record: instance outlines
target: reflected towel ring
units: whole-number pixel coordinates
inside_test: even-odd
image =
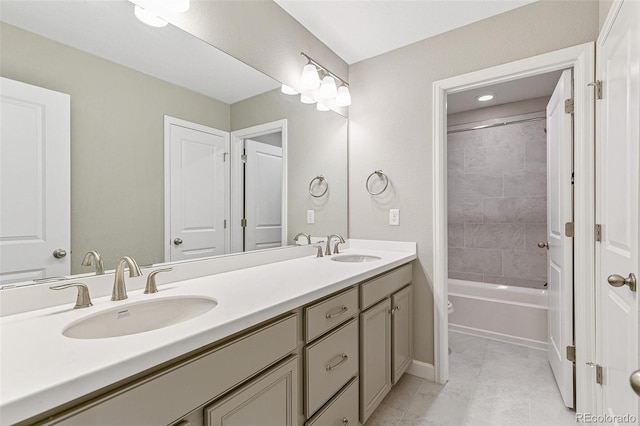
[[[366,181],[366,188],[368,192],[372,195],[376,196],[381,194],[387,189],[389,181],[387,175],[380,170],[375,170],[374,172],[369,175]],[[371,178],[375,175],[377,175],[380,179],[384,180],[384,186],[380,191],[376,192],[375,193],[371,191],[370,186],[370,182]]]
[[[326,194],[326,193],[328,189],[328,182],[324,177],[323,175],[319,175],[312,179],[309,185],[309,194],[313,197],[317,198],[321,197]],[[312,189],[315,181],[318,181],[317,185],[320,186],[324,181],[325,185],[325,189],[321,193],[317,194],[314,193]]]

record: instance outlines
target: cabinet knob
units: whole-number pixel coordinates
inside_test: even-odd
[[[179,238],[175,238],[173,241],[173,243],[177,246],[182,244],[183,242],[183,240]]]
[[[67,253],[64,249],[57,249],[53,251],[53,257],[57,259],[61,259],[65,257],[66,257]]]
[[[348,418],[344,417],[342,420],[344,426],[348,426],[349,425],[349,421]]]

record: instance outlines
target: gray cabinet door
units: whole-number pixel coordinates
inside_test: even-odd
[[[391,386],[391,299],[387,298],[360,314],[360,349],[361,355],[360,378],[360,420],[363,424],[373,412],[389,391]]]
[[[392,381],[395,385],[411,363],[413,358],[413,319],[412,310],[413,306],[412,297],[412,286],[408,286],[392,295],[392,362],[393,366],[392,373]]]
[[[297,377],[298,367],[298,360],[296,357],[251,381],[244,386],[218,401],[204,410],[205,420],[205,426],[293,426],[298,424],[298,398],[297,394],[298,381]]]

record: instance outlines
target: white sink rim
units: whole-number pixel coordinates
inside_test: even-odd
[[[372,255],[360,254],[343,254],[345,255],[340,255],[332,257],[331,260],[338,262],[347,263],[362,263],[367,262],[378,261],[382,259],[381,257]]]
[[[69,338],[87,340],[130,336],[164,328],[190,320],[206,313],[218,306],[218,301],[212,298],[199,296],[172,296],[147,300],[140,300],[123,304],[97,313],[86,316],[69,324],[62,330],[62,334]]]

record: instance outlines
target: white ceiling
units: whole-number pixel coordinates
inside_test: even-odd
[[[351,0],[347,1],[327,0],[273,0],[350,65],[351,64],[472,23],[522,6],[538,0]]]
[[[560,78],[562,70],[544,74],[475,89],[468,90],[463,92],[448,95],[447,100],[447,111],[449,114],[481,108],[502,104],[536,98],[551,95]],[[492,100],[484,102],[480,102],[476,100],[477,97],[485,94],[491,94],[495,96]]]
[[[0,5],[0,20],[81,50],[230,104],[279,87],[278,82],[193,36],[171,25],[161,28],[153,28],[138,21],[133,14],[134,5],[128,1],[122,0],[99,1],[1,0]]]

